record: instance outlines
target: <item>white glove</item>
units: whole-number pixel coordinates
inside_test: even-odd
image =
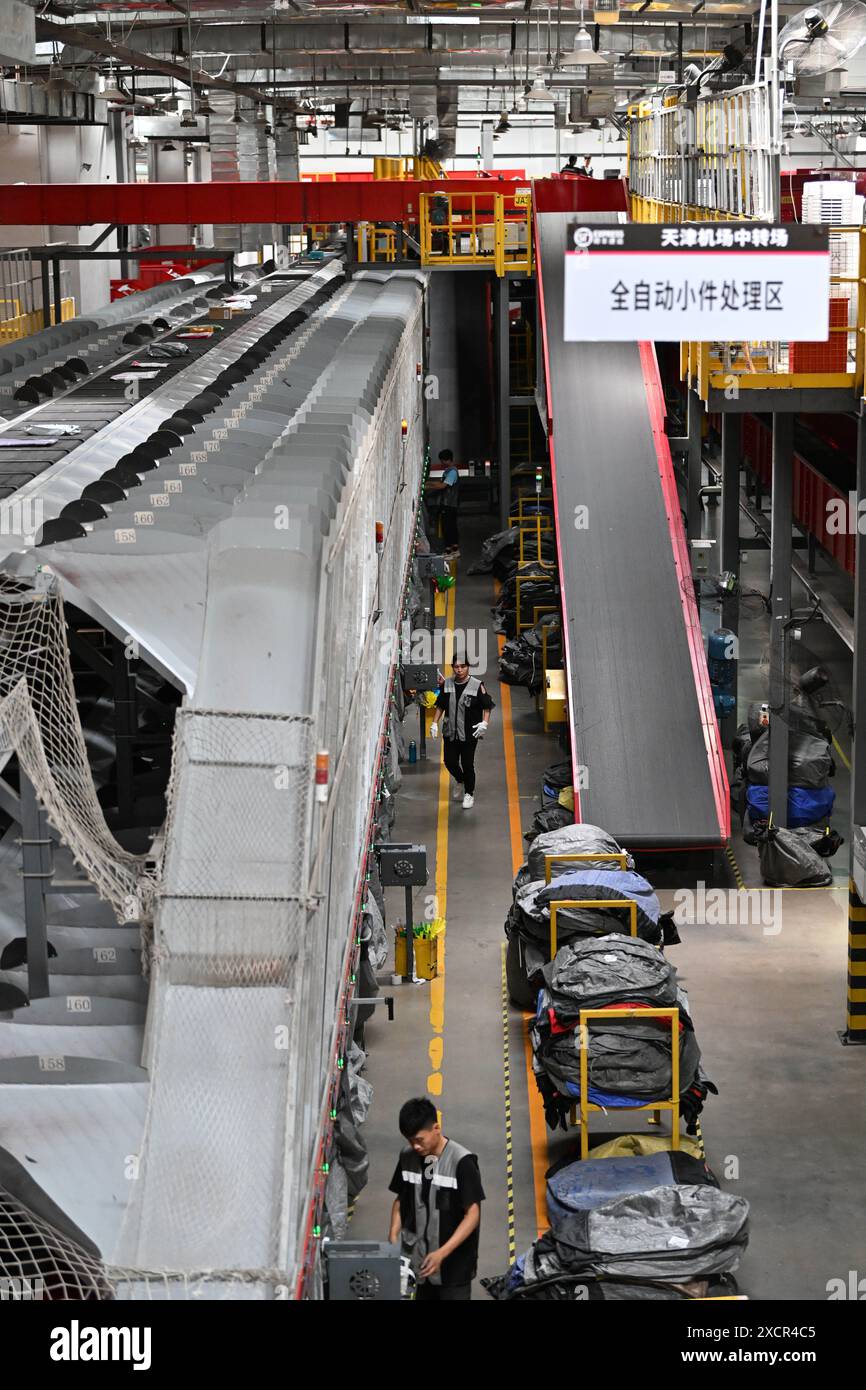
[[[487,723],[483,720],[475,725],[472,732],[475,739],[480,739],[485,735],[487,728]]]
[[[429,736],[434,739],[438,738],[439,734],[439,729],[438,722],[431,722],[429,730]]]

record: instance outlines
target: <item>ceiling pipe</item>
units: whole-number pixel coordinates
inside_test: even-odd
[[[243,94],[256,101],[270,103],[271,95],[256,86],[189,71],[179,64],[156,58],[147,53],[139,53],[134,50],[72,26],[56,24],[36,17],[36,36],[38,41],[52,41],[73,46],[84,51],[110,57],[132,68],[175,78],[185,84]]]

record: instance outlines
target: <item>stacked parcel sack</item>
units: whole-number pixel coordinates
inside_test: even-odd
[[[508,989],[512,1001],[522,1008],[535,1009],[538,990],[542,983],[542,968],[550,959],[550,905],[560,901],[610,902],[611,907],[569,907],[556,910],[557,945],[630,931],[630,912],[616,903],[636,902],[638,937],[654,944],[674,944],[679,940],[670,913],[664,915],[649,882],[635,872],[633,860],[626,854],[624,870],[611,858],[586,859],[576,862],[552,859],[550,883],[545,882],[547,859],[555,855],[620,855],[624,853],[615,839],[598,826],[571,823],[558,829],[541,833],[533,838],[526,863],[514,879],[512,905],[504,926],[508,943],[506,959]]]
[[[701,1069],[701,1056],[685,993],[678,984],[676,971],[658,947],[636,937],[613,935],[572,941],[558,950],[555,959],[544,966],[531,1037],[535,1075],[549,1126],[567,1128],[569,1113],[581,1096],[581,1046],[588,1048],[588,1102],[609,1109],[641,1106],[671,1098],[673,1033],[669,1019],[638,1016],[590,1020],[582,1040],[580,1025],[581,1010],[650,1008],[679,1009],[676,1045],[678,1050],[680,1110],[690,1133],[696,1133],[697,1121],[708,1093],[717,1091]]]
[[[520,634],[507,640],[499,657],[499,678],[502,683],[514,686],[523,684],[533,696],[543,688],[545,670],[563,669],[561,621],[559,615],[551,613],[540,617],[538,622]]]
[[[737,1293],[733,1276],[748,1242],[748,1201],[723,1191],[693,1141],[686,1140],[680,1152],[662,1150],[661,1140],[628,1134],[594,1149],[587,1161],[562,1163],[548,1175],[547,1202],[551,1228],[514,1262],[507,1275],[481,1281],[491,1296],[499,1300],[576,1301],[684,1300]]]
[[[672,1094],[672,1046],[679,1048],[679,1109],[693,1135],[706,1096],[717,1089],[704,1074],[688,1001],[660,947],[678,938],[649,884],[636,872],[629,855],[624,869],[603,858],[551,864],[551,883],[543,881],[549,855],[623,853],[615,840],[598,826],[573,825],[535,838],[514,886],[514,902],[505,928],[509,936],[509,985],[512,996],[522,986],[524,1006],[537,994],[531,1031],[534,1071],[550,1127],[565,1126],[581,1087],[581,1009],[678,1008],[676,1039],[668,1019],[629,1017],[590,1020],[586,1029],[588,1101],[609,1110],[661,1101]],[[494,1299],[575,1301],[682,1300],[736,1292],[732,1277],[748,1241],[748,1202],[722,1191],[704,1159],[701,1143],[683,1135],[676,1153],[662,1136],[622,1135],[593,1149],[588,1160],[563,1162],[548,1173],[547,1198],[551,1229],[514,1263],[506,1275],[482,1281]],[[557,914],[558,951],[550,962],[549,904],[569,900],[636,901],[639,937],[629,935],[628,915],[622,910],[574,907]]]
[[[762,721],[761,705],[751,704],[747,723],[738,728],[733,747],[735,775],[731,793],[742,817],[745,841],[758,847],[763,880],[772,885],[799,886],[825,886],[833,882],[826,860],[839,849],[843,839],[827,826],[834,807],[835,793],[829,783],[836,771],[831,749],[831,734],[823,718],[817,696],[830,677],[822,667],[812,668],[801,676],[788,702],[788,795],[786,828],[768,825],[770,731]]]
[[[538,561],[526,561],[515,566],[514,574],[503,582],[496,606],[493,610],[495,631],[509,638],[515,637],[517,630],[517,578],[521,578],[520,593],[520,604],[525,621],[528,614],[531,618],[534,608],[539,607],[556,611],[560,604],[559,584],[555,569],[541,570]]]

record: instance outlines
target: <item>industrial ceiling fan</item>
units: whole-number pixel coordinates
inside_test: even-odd
[[[845,65],[866,43],[866,5],[860,0],[823,0],[823,2],[806,9],[790,20],[780,33],[778,43],[780,59],[784,71],[796,80],[819,78],[831,73],[841,73]],[[825,82],[823,90],[829,89]]]

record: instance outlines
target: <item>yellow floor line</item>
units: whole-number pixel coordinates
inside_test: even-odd
[[[549,1165],[547,1133],[543,1107],[533,1075],[531,1044],[524,1026],[524,1054],[526,1069],[530,1138],[533,1175],[535,1217],[538,1234],[542,1234],[548,1227],[546,1203],[546,1171]],[[500,682],[500,692],[512,866],[512,872],[516,874],[524,860],[524,853],[519,806],[519,797],[510,687]],[[504,645],[504,637],[497,638],[500,654]],[[525,1014],[523,1023],[527,1023],[531,1015]]]
[[[802,886],[784,885],[772,888],[765,882],[760,885],[750,887],[743,885],[743,891],[804,892],[847,892],[847,883],[813,886]]]
[[[442,1066],[444,1051],[445,996],[445,969],[447,925],[448,824],[449,802],[449,774],[442,761],[440,765],[437,816],[435,894],[435,915],[445,922],[441,943],[440,972],[430,983],[429,1019],[432,1035],[427,1049],[431,1070],[427,1080],[427,1091],[432,1096],[441,1096],[443,1084]],[[450,664],[453,654],[451,648],[455,623],[456,585],[447,591],[445,648],[444,655],[446,665]],[[438,751],[441,747],[441,740],[434,745]]]

